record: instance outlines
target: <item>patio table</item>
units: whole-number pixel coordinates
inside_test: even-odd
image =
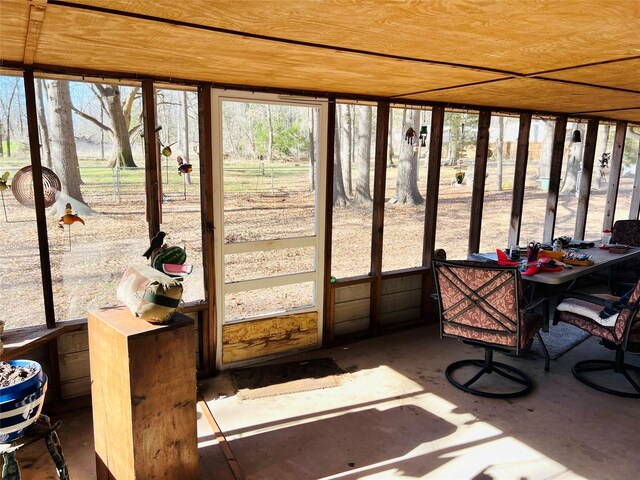
[[[612,253],[607,250],[601,249],[597,247],[582,249],[579,252],[590,254],[594,260],[594,264],[587,266],[580,266],[572,265],[571,268],[567,268],[557,272],[539,272],[533,275],[526,276],[522,276],[526,293],[525,294],[530,302],[534,299],[538,297],[537,285],[546,285],[558,287],[553,289],[553,293],[550,297],[556,297],[561,293],[571,290],[576,280],[583,277],[599,271],[605,271],[613,266],[636,258],[640,258],[640,247],[629,247],[625,253]],[[489,254],[482,253],[478,254],[470,254],[469,259],[485,261],[497,261],[497,255],[494,253]],[[555,308],[555,302],[549,302],[548,309],[547,322],[551,317],[552,313]],[[548,332],[548,322],[542,329]],[[569,286],[565,286],[568,282]]]

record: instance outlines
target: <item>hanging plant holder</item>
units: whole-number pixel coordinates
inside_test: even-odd
[[[405,134],[405,140],[409,145],[413,145],[413,141],[416,134],[415,130],[411,127],[409,127]]]

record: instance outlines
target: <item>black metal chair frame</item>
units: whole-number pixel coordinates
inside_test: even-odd
[[[521,354],[520,344],[520,311],[529,311],[542,304],[546,316],[548,310],[546,306],[547,298],[541,298],[523,307],[517,306],[516,314],[518,319],[515,323],[495,308],[484,298],[502,287],[509,282],[514,282],[514,292],[516,300],[520,298],[519,291],[519,272],[516,267],[488,266],[482,264],[435,260],[432,262],[435,279],[435,283],[440,315],[440,336],[462,339],[463,342],[485,349],[485,360],[473,359],[460,360],[449,365],[445,370],[445,376],[452,385],[468,393],[489,398],[511,398],[524,395],[532,390],[532,381],[526,373],[510,365],[494,361],[493,356],[494,351],[513,353],[517,356]],[[451,282],[463,297],[460,301],[446,310],[458,307],[464,302],[469,302],[469,306],[457,313],[456,318],[475,306],[483,311],[499,324],[506,328],[499,333],[516,337],[515,347],[505,346],[464,338],[444,332],[444,324],[460,326],[466,329],[488,333],[497,333],[487,329],[452,322],[452,318],[445,321],[438,272],[448,271],[451,275],[456,276],[450,267],[497,271],[504,272],[474,290],[466,284],[464,290]],[[518,390],[507,392],[494,392],[472,388],[473,384],[486,374],[496,373],[510,382],[521,386]],[[467,366],[473,366],[480,369],[469,379],[461,383],[453,377],[455,371]],[[539,340],[545,356],[545,371],[549,371],[549,354],[538,330],[536,334]],[[495,282],[496,286],[485,292],[479,293],[482,289]],[[514,333],[508,327],[515,328]]]
[[[614,344],[603,338],[603,345],[615,351],[615,360],[597,359],[588,359],[577,362],[572,368],[572,372],[575,378],[584,384],[599,391],[618,396],[630,398],[640,398],[640,384],[630,376],[630,372],[634,371],[640,373],[640,367],[625,363],[625,354],[627,350],[630,334],[635,323],[640,321],[636,317],[640,309],[640,303],[624,305],[621,311],[630,310],[630,316],[623,335],[623,341],[619,344]],[[611,370],[615,373],[620,375],[629,383],[636,393],[607,387],[596,382],[587,375],[592,372],[601,372]],[[587,295],[574,294],[562,298],[577,298],[601,305],[604,305],[604,300],[598,297]]]

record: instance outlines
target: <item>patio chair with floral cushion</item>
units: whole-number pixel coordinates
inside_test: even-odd
[[[549,356],[539,331],[545,322],[543,315],[534,313],[533,309],[538,306],[547,312],[546,297],[525,306],[522,290],[520,273],[516,267],[488,265],[482,262],[466,261],[445,261],[433,260],[437,296],[440,312],[440,337],[453,337],[486,350],[484,360],[468,359],[454,362],[446,368],[445,375],[448,381],[461,390],[476,395],[493,398],[508,398],[527,394],[532,388],[532,382],[529,376],[519,369],[493,360],[494,351],[518,355],[528,350],[536,333],[545,355],[545,371],[549,371]],[[469,380],[458,380],[466,372]]]
[[[554,317],[554,324],[561,321],[572,324],[593,335],[601,338],[604,346],[615,351],[615,360],[599,359],[583,360],[575,364],[572,369],[574,376],[581,382],[595,389],[611,394],[625,397],[640,398],[640,367],[625,363],[625,352],[640,353],[640,279],[634,286],[625,296],[619,298],[608,295],[596,296],[573,293],[564,297],[562,301],[557,305]],[[611,371],[617,375],[602,373]]]

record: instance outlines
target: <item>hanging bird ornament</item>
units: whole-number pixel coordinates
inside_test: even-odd
[[[184,174],[188,174],[192,172],[192,165],[188,163],[180,156],[177,157],[178,167],[178,172],[180,176],[184,173]]]
[[[71,224],[78,222],[85,226],[84,220],[77,215],[72,212],[72,207],[70,203],[67,203],[65,209],[65,214],[58,220],[58,224],[59,228],[64,229],[64,225],[68,226],[69,251],[71,251]]]
[[[0,178],[0,192],[4,192],[6,190],[11,187],[7,184],[10,173],[6,170]]]
[[[164,145],[158,140],[160,144],[161,148],[161,154],[166,157],[170,157],[172,154],[171,146],[178,142],[174,142],[168,145]]]
[[[72,207],[70,203],[67,203],[65,209],[65,214],[58,220],[60,228],[63,228],[61,224],[68,225],[72,225],[73,223],[80,222],[83,226],[86,222],[76,214],[72,213]]]
[[[413,140],[416,134],[415,130],[411,127],[409,127],[405,134],[405,140],[409,145],[413,145]]]
[[[8,223],[8,219],[7,212],[4,197],[4,191],[10,188],[11,187],[7,184],[10,173],[6,170],[0,178],[0,194],[2,201],[3,209],[6,223],[7,221]]]

